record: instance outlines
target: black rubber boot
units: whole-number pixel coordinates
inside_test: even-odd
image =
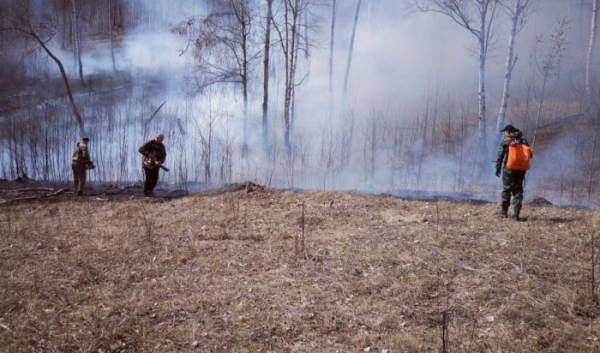
[[[523,206],[519,204],[514,207],[514,213],[513,217],[515,221],[520,221],[520,212],[522,207]]]
[[[495,216],[498,218],[508,218],[508,214],[509,202],[502,202],[501,206],[502,208],[500,212],[495,213]]]

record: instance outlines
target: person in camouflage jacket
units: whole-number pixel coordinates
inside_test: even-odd
[[[166,150],[163,144],[164,136],[162,133],[156,135],[155,139],[144,142],[142,146],[138,150],[144,157],[142,162],[142,166],[145,173],[144,195],[149,197],[154,196],[153,191],[159,179],[159,166],[165,162],[166,158]]]
[[[499,147],[498,152],[498,157],[496,161],[496,176],[499,177],[502,173],[503,190],[501,194],[501,210],[495,215],[502,218],[508,218],[508,210],[511,203],[511,195],[514,208],[514,212],[513,216],[515,220],[520,221],[520,212],[522,208],[523,194],[523,187],[526,171],[514,170],[506,168],[509,145],[513,141],[529,146],[521,131],[512,125],[506,125],[501,132],[504,132],[504,138]]]
[[[88,137],[84,137],[81,141],[77,142],[74,148],[72,158],[72,168],[74,180],[74,190],[78,196],[82,196],[83,192],[86,182],[86,172],[88,167],[91,163],[89,149],[89,143],[90,139]]]

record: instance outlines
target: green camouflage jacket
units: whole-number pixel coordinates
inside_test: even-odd
[[[90,157],[89,153],[88,146],[84,141],[80,141],[75,145],[72,157],[72,163],[75,164],[79,164],[79,165],[88,163],[90,161]]]
[[[158,162],[159,161],[162,165],[166,159],[166,150],[164,144],[156,142],[153,138],[152,140],[146,141],[138,150],[144,157],[143,163],[145,159],[151,157],[149,156],[154,156]]]

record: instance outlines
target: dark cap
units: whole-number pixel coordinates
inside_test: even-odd
[[[90,140],[89,137],[85,137],[81,140],[87,142]]]
[[[506,125],[502,130],[499,131],[502,132],[506,132],[504,131],[512,132],[516,130],[516,128],[512,125],[508,124],[510,125]]]

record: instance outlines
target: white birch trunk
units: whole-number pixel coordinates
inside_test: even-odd
[[[240,22],[242,33],[242,44],[241,42],[242,50],[242,70],[241,74],[242,82],[243,104],[243,138],[242,155],[244,160],[247,160],[249,150],[248,139],[248,67],[248,47],[249,25],[247,21],[246,22],[247,16],[246,9],[244,4],[240,4],[241,18]]]
[[[109,35],[110,41],[111,57],[112,63],[113,73],[116,73],[116,66],[114,50],[113,28],[112,13],[112,1],[114,0],[109,0],[108,3],[108,10],[109,22],[108,20],[109,28]]]
[[[291,122],[291,105],[293,96],[295,69],[295,63],[296,41],[298,20],[299,2],[298,0],[294,0],[294,5],[291,4],[291,0],[286,0],[285,13],[285,33],[284,54],[286,62],[285,95],[284,93],[284,121],[285,125],[284,140],[288,161],[291,157],[292,150],[291,141],[291,133],[292,129]],[[292,23],[289,23],[290,17],[290,11]]]
[[[263,69],[263,92],[262,115],[262,146],[264,155],[268,156],[269,152],[268,129],[268,113],[269,91],[270,48],[271,40],[271,25],[273,16],[272,11],[272,6],[273,0],[267,0],[267,20],[265,34]]]
[[[504,79],[503,92],[500,108],[497,120],[495,136],[496,144],[499,144],[502,134],[500,131],[505,124],[506,113],[510,96],[510,87],[512,72],[516,62],[516,58],[514,58],[514,45],[517,32],[517,24],[522,12],[521,4],[521,0],[517,0],[513,12],[510,35],[509,40]]]
[[[594,0],[592,12],[590,38],[586,63],[586,91],[587,101],[591,104],[597,101],[596,96],[596,92],[593,92],[593,76],[592,68],[596,43],[598,14],[598,6],[599,0]]]
[[[74,63],[75,68],[79,74],[80,82],[83,83],[82,63],[81,56],[82,51],[81,44],[81,27],[78,14],[77,12],[75,0],[71,0],[72,8],[72,17],[73,25],[72,23],[73,37]]]
[[[480,144],[482,161],[487,155],[486,123],[486,101],[485,78],[486,47],[485,38],[482,34],[479,39],[479,87],[478,91],[479,101],[479,115],[478,136]],[[481,33],[484,33],[485,27],[485,12],[482,10]]]
[[[358,0],[355,12],[353,28],[349,48],[347,62],[346,66],[344,82],[343,91],[343,104],[345,105],[348,83],[349,79],[349,75],[351,67],[353,51],[355,37],[360,10],[362,0]]]
[[[330,119],[334,114],[333,91],[333,71],[334,49],[335,28],[336,18],[336,0],[332,0],[333,2],[331,26],[329,52],[330,50],[329,61],[329,107]]]

